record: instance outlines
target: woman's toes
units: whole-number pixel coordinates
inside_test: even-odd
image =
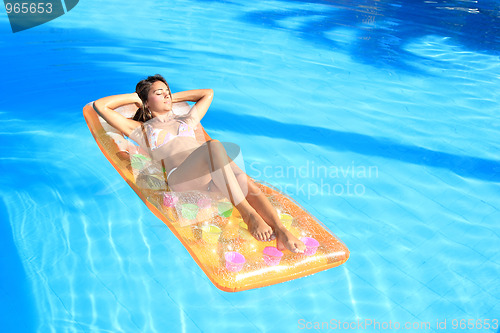
[[[293,247],[293,251],[291,252],[298,253],[304,253],[304,249],[301,249],[298,244],[295,244],[294,242]]]
[[[287,231],[278,234],[277,245],[278,250],[283,251],[284,249],[288,249],[289,250],[293,253],[304,253],[305,249],[305,245],[299,240],[297,238]]]

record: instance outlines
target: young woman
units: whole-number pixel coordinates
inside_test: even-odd
[[[162,161],[167,177],[169,188],[174,191],[204,190],[214,187],[224,194],[239,211],[243,219],[247,223],[249,232],[259,241],[270,241],[276,238],[278,250],[287,249],[295,253],[302,253],[306,246],[288,231],[281,222],[275,209],[251,179],[228,158],[225,148],[218,140],[212,140],[201,143],[196,138],[196,131],[200,129],[198,125],[210,106],[213,96],[213,89],[202,89],[179,92],[172,94],[166,80],[158,74],[138,82],[135,93],[118,95],[101,98],[94,103],[94,107],[106,122],[150,151],[153,159]],[[185,101],[197,102],[186,115],[178,116],[173,113],[171,104]],[[116,107],[134,103],[140,108],[131,120],[114,111]]]

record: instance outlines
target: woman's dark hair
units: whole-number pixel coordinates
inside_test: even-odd
[[[149,76],[145,79],[137,83],[136,88],[136,92],[141,100],[143,104],[143,106],[137,110],[133,118],[135,120],[141,122],[145,122],[153,118],[153,116],[149,109],[145,108],[144,106],[148,98],[148,95],[151,88],[152,84],[158,81],[164,82],[169,90],[170,97],[172,97],[169,86],[164,77],[159,74],[152,75],[154,76]]]

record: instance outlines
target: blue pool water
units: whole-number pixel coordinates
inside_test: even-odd
[[[222,1],[196,0],[134,2],[83,0],[68,13],[46,24],[13,34],[4,9],[0,10],[1,49],[0,160],[0,324],[3,332],[262,332],[338,331],[406,331],[429,332],[498,332],[500,285],[500,143],[500,1],[439,0],[429,1]],[[264,288],[232,294],[216,289],[165,225],[154,217],[104,158],[89,133],[81,113],[83,105],[102,96],[134,91],[136,82],[154,72],[164,74],[174,91],[213,87],[215,99],[203,123],[211,137],[241,145],[247,173],[287,192],[347,244],[352,254],[347,264],[312,276]],[[407,323],[414,327],[408,330],[394,329]]]

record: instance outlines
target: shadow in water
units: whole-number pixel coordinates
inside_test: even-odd
[[[500,161],[459,155],[436,151],[416,146],[402,144],[389,139],[373,137],[361,134],[345,132],[324,128],[293,124],[287,124],[268,119],[246,115],[214,111],[218,115],[213,118],[209,116],[205,117],[203,123],[207,130],[216,129],[227,131],[228,123],[237,124],[238,132],[243,134],[267,136],[272,133],[273,138],[280,138],[318,145],[339,151],[348,151],[365,155],[397,160],[407,163],[447,169],[456,174],[464,177],[496,182],[500,181]],[[227,119],[227,122],[221,122],[220,119]],[[293,133],[292,137],[289,133]]]
[[[425,59],[405,50],[407,45],[424,36],[433,35],[450,37],[470,50],[500,55],[500,5],[496,1],[480,0],[476,1],[444,0],[427,1],[421,0],[361,0],[356,2],[345,0],[324,0],[312,1],[291,1],[290,8],[283,7],[271,10],[253,11],[243,15],[242,19],[248,23],[275,29],[286,29],[317,47],[347,51],[352,58],[359,62],[373,66],[393,68],[417,73],[422,71],[411,64],[423,59]],[[331,38],[331,34],[339,30],[350,30],[355,38],[351,41],[340,32],[338,38]],[[306,10],[297,7],[297,3],[308,4],[320,4],[325,6],[315,10]],[[283,22],[288,20],[299,22],[291,25]],[[437,61],[428,58],[424,58],[428,61]]]

